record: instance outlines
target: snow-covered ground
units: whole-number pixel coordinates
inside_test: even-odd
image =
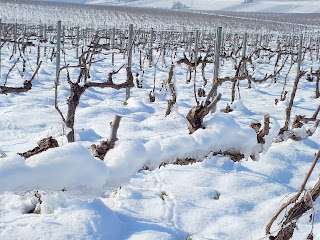
[[[245,0],[46,0],[44,1],[62,2],[81,3],[97,5],[105,5],[128,6],[140,7],[163,8],[174,8],[180,7],[183,9],[195,10],[216,11],[224,11],[247,12],[262,12],[285,13],[320,13],[320,5],[318,0],[254,0],[250,3],[245,3]],[[182,3],[177,5],[177,2]]]
[[[288,64],[275,85],[269,82],[253,84],[251,89],[247,89],[247,82],[240,83],[241,100],[237,100],[232,106],[234,111],[227,114],[221,111],[231,101],[231,83],[222,84],[218,91],[223,94],[216,113],[207,115],[204,122],[206,129],[200,129],[190,136],[187,127],[186,113],[195,105],[193,84],[186,84],[187,67],[183,65],[174,67],[174,80],[177,93],[177,103],[170,115],[166,117],[167,101],[171,94],[160,85],[168,78],[169,69],[158,65],[156,76],[156,101],[150,104],[148,94],[153,87],[154,69],[145,67],[142,89],[136,88],[131,89],[131,97],[125,104],[125,90],[101,89],[89,88],[82,97],[76,115],[75,129],[77,142],[68,144],[65,135],[66,130],[59,114],[54,107],[55,62],[41,54],[43,64],[29,93],[0,95],[0,151],[7,156],[0,159],[0,239],[103,239],[118,240],[125,239],[138,240],[161,239],[166,240],[195,239],[265,239],[265,226],[282,203],[298,190],[320,144],[320,133],[319,129],[308,139],[296,142],[291,140],[279,143],[273,143],[259,155],[259,161],[253,161],[249,156],[258,150],[255,131],[249,127],[250,122],[262,122],[264,114],[270,114],[272,120],[270,136],[274,136],[284,123],[287,102],[274,103],[281,93]],[[299,84],[292,115],[299,114],[311,116],[319,103],[319,99],[314,99],[315,83],[307,81],[303,78]],[[113,120],[115,114],[122,115],[116,147],[108,152],[104,161],[93,157],[88,149],[91,144],[108,139],[110,132],[109,122]],[[111,70],[116,70],[124,63],[122,54],[116,54],[116,65],[112,67],[110,57],[93,65],[91,72],[91,81],[104,81]],[[26,160],[16,154],[35,148],[37,140],[53,135],[61,145]],[[15,60],[11,57],[11,49],[4,46],[2,50],[1,86]],[[231,149],[239,151],[247,157],[237,164],[223,156],[212,156],[211,151]],[[311,229],[308,214],[298,221],[299,229],[295,231],[294,240],[306,239]],[[62,77],[59,89],[59,101],[62,111],[66,112],[66,100],[69,95],[66,79]],[[318,199],[314,204],[314,239],[320,239],[320,203]],[[20,75],[21,70],[18,65],[7,80],[7,86],[22,86],[23,80]],[[202,161],[188,165],[169,165],[158,167],[163,162],[167,163],[185,157],[192,157]],[[27,79],[31,76],[36,64],[37,52],[35,47],[27,55],[29,61]],[[259,64],[256,73],[260,76],[273,72],[274,57],[270,63]],[[232,76],[234,72],[232,63],[225,60],[222,64],[221,76]],[[42,195],[41,214],[27,214],[39,202],[34,195],[37,190]],[[307,70],[320,68],[319,60],[309,61],[307,56],[302,68]],[[319,178],[320,169],[317,165],[306,187],[312,187]],[[139,72],[139,55],[137,50],[133,58],[133,73]],[[296,73],[293,69],[288,78],[287,91],[291,91]],[[122,82],[127,77],[123,68],[114,78],[115,82]],[[209,82],[206,91],[210,90],[213,65],[205,69]],[[75,53],[68,51],[66,62],[75,63]],[[199,67],[197,87],[201,87],[202,81]],[[71,76],[76,77],[77,71],[71,71]],[[139,170],[147,165],[151,170]],[[184,56],[180,48],[178,58]],[[276,223],[272,231],[278,230]],[[167,64],[172,60],[168,57]]]
[[[319,1],[315,0],[294,1],[292,0],[255,0],[251,3],[247,3],[243,0],[182,0],[178,1],[174,0],[134,0],[130,1],[124,0],[90,0],[85,3],[88,4],[96,4],[115,5],[145,7],[172,8],[176,2],[180,2],[184,7],[193,10],[229,11],[244,12],[265,12],[288,13],[320,13],[320,6]]]
[[[162,30],[164,27],[168,29],[177,29],[181,31],[200,29],[203,30],[215,31],[218,26],[224,27],[224,32],[243,32],[243,31],[259,33],[264,32],[277,32],[277,34],[288,34],[311,31],[318,32],[320,24],[320,14],[299,13],[255,12],[256,6],[249,4],[241,4],[248,7],[253,6],[250,12],[228,11],[222,11],[214,12],[207,8],[203,11],[185,10],[177,10],[158,8],[141,8],[133,7],[134,3],[124,6],[116,4],[112,5],[90,5],[66,3],[43,2],[39,2],[19,0],[12,2],[8,0],[0,0],[0,16],[2,22],[24,24],[38,24],[50,26],[56,26],[57,21],[61,21],[64,26],[79,26],[81,29],[86,27],[95,29],[118,28],[128,28],[128,24],[133,24],[135,28],[151,29],[150,28]],[[306,6],[311,6],[309,2],[304,2]],[[312,9],[319,12],[315,5]]]

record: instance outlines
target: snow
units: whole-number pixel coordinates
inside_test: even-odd
[[[126,183],[140,169],[147,166],[153,169],[157,168],[161,163],[173,163],[176,159],[193,158],[200,159],[212,152],[225,151],[238,152],[243,153],[248,160],[250,155],[258,154],[258,149],[255,131],[250,128],[244,130],[236,123],[234,119],[223,113],[217,113],[209,121],[205,122],[206,129],[201,129],[192,135],[190,135],[186,132],[177,136],[155,140],[148,141],[144,144],[136,140],[128,140],[122,141],[113,149],[109,151],[104,160],[105,164],[92,156],[89,150],[78,143],[66,144],[58,148],[50,149],[41,154],[30,157],[26,160],[22,157],[15,155],[9,157],[0,162],[0,175],[3,176],[0,181],[0,191],[3,192],[12,190],[17,191],[27,189],[40,189],[48,191],[59,190],[66,188],[76,192],[90,195],[96,192],[100,193],[106,183],[109,186],[119,186]],[[129,98],[128,105],[130,108],[129,112],[143,112],[151,109],[150,108]]]
[[[264,1],[247,4],[245,3],[231,4],[229,8],[216,8],[219,6],[226,6],[227,2],[223,1],[217,2],[207,2],[203,0],[200,2],[192,2],[194,9],[179,10],[171,10],[169,6],[151,7],[160,1],[149,1],[148,3],[150,8],[142,8],[133,6],[145,6],[143,2],[139,1],[113,2],[114,4],[101,5],[81,4],[46,2],[39,2],[18,0],[13,2],[6,0],[1,0],[0,9],[2,22],[23,24],[27,22],[29,24],[46,24],[46,27],[55,26],[60,19],[64,25],[104,29],[108,28],[110,33],[112,28],[128,28],[128,24],[133,24],[135,28],[163,30],[163,26],[181,31],[194,31],[194,29],[206,29],[212,31],[220,26],[228,32],[242,32],[245,27],[248,33],[267,32],[271,32],[291,34],[294,32],[319,31],[319,19],[316,14],[308,14],[320,12],[319,3],[314,4],[310,1],[303,1],[303,8],[296,11],[281,11],[280,0],[273,6],[271,1]],[[298,1],[292,2],[284,2],[284,6],[294,6]],[[40,44],[40,46],[47,46],[50,50],[50,44]],[[172,0],[167,0],[169,5],[173,3]],[[106,54],[112,52],[107,50]],[[9,61],[13,62],[14,58]],[[284,12],[287,14],[279,14]],[[116,45],[120,44],[116,41]]]
[[[186,114],[195,104],[192,84],[185,84],[186,65],[175,67],[174,79],[177,90],[177,104],[169,116],[164,117],[170,93],[161,88],[161,82],[166,80],[169,69],[158,66],[156,78],[156,102],[150,103],[147,96],[153,87],[154,70],[145,67],[143,89],[131,88],[131,98],[125,103],[125,90],[101,89],[88,89],[83,95],[76,113],[75,128],[77,143],[67,143],[65,135],[67,130],[54,107],[54,96],[55,64],[41,54],[44,61],[40,71],[33,83],[33,87],[28,93],[0,95],[0,151],[7,156],[0,159],[0,239],[109,239],[113,240],[129,239],[133,240],[150,239],[186,239],[189,235],[193,240],[218,239],[263,239],[266,224],[279,207],[283,203],[298,190],[320,144],[320,130],[316,130],[313,136],[298,142],[289,140],[279,143],[272,142],[284,122],[287,102],[274,103],[274,99],[279,97],[282,91],[284,76],[280,76],[277,83],[252,83],[252,88],[248,90],[246,82],[240,82],[241,99],[237,99],[231,106],[232,112],[227,114],[222,111],[230,102],[231,83],[226,83],[219,87],[223,99],[218,104],[218,111],[205,117],[204,121],[205,129],[200,129],[190,136],[187,126]],[[301,79],[294,104],[293,113],[311,116],[319,104],[319,100],[314,98],[314,84]],[[91,144],[107,139],[110,134],[110,124],[115,114],[122,115],[115,148],[109,151],[103,161],[92,156],[89,149]],[[104,81],[109,72],[120,67],[123,62],[123,54],[116,54],[115,66],[111,66],[109,58],[93,65],[91,77],[95,81]],[[25,160],[17,154],[34,148],[37,141],[51,135],[58,140],[60,147],[48,150]],[[261,154],[255,131],[249,127],[251,122],[263,122],[264,114],[270,114],[270,131]],[[309,213],[299,220],[293,239],[305,239],[311,228]],[[12,49],[4,47],[2,51],[2,84],[13,62],[9,59]],[[314,203],[314,239],[320,239],[320,203],[318,198]],[[245,158],[239,162],[234,162],[222,155],[212,156],[215,151],[235,151],[244,154]],[[62,77],[59,89],[59,104],[65,114],[68,85]],[[23,80],[16,69],[8,80],[8,85],[21,86]],[[195,158],[201,162],[182,166],[170,164],[176,159]],[[318,181],[320,172],[318,164],[307,185],[309,189]],[[272,73],[275,58],[271,58],[271,64],[265,63],[257,71]],[[306,56],[303,69],[319,69],[319,61],[310,62]],[[223,76],[233,74],[231,62],[225,62],[221,70]],[[133,72],[140,72],[137,51],[133,58]],[[291,91],[296,72],[289,73],[287,90]],[[36,50],[28,53],[31,67],[36,65]],[[127,78],[124,68],[115,77],[115,81],[120,82]],[[41,214],[27,214],[36,206],[41,208]],[[68,63],[75,61],[71,51],[66,55]],[[206,69],[206,77],[212,78],[212,65]],[[41,206],[34,195],[37,190],[41,196]],[[250,156],[256,154],[258,161],[253,161]],[[179,49],[178,56],[183,57],[183,51]],[[196,87],[201,87],[200,75]],[[32,72],[29,65],[27,79]],[[77,71],[72,71],[71,76],[76,77]],[[277,230],[277,221],[271,231]],[[210,90],[210,82],[205,90]],[[168,165],[159,167],[162,162]],[[145,166],[151,170],[142,170]]]
[[[319,2],[315,0],[291,1],[293,0],[254,0],[253,3],[244,3],[244,0],[180,0],[181,3],[191,10],[231,11],[242,12],[262,12],[285,13],[319,13],[320,9]],[[171,8],[176,0],[142,0],[126,1],[104,0],[90,0],[85,3],[87,4],[110,5],[133,6],[144,7]]]
[[[24,158],[17,155],[5,158],[0,162],[0,175],[2,176],[0,180],[0,192],[2,193],[6,191],[22,192],[26,189],[44,189],[50,191],[57,191],[66,188],[76,193],[87,194],[100,193],[103,186],[106,182],[106,174],[107,168],[102,162],[92,156],[88,150],[78,143],[73,143],[64,145],[58,148],[50,149],[39,155],[36,155],[25,160]]]
[[[175,2],[179,2],[186,8],[182,10],[186,10],[217,11],[232,12],[258,12],[263,13],[267,12],[276,13],[320,13],[320,8],[318,0],[255,0],[251,3],[245,3],[245,0],[175,0],[43,0],[46,1],[67,3],[73,3],[93,5],[119,6],[140,7],[158,8],[171,9],[174,5]]]

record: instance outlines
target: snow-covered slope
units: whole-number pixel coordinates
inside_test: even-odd
[[[245,3],[244,4],[245,0],[52,0],[50,1],[61,2],[84,3],[88,4],[109,5],[125,6],[146,7],[169,8],[177,8],[193,10],[226,11],[249,12],[267,12],[290,13],[320,13],[320,4],[318,0],[271,0],[253,0],[253,3]]]
[[[0,158],[0,240],[20,240],[39,239],[62,240],[80,239],[93,240],[252,240],[267,239],[264,232],[265,226],[282,203],[286,202],[299,188],[319,147],[320,129],[311,137],[302,141],[289,140],[281,143],[272,143],[269,149],[260,154],[260,160],[235,162],[221,155],[213,156],[209,151],[235,149],[248,156],[257,146],[256,133],[248,126],[252,122],[259,122],[267,112],[273,120],[270,133],[277,133],[284,122],[288,99],[275,105],[275,98],[279,98],[286,78],[286,90],[291,91],[296,75],[296,63],[289,72],[290,59],[275,82],[253,83],[250,90],[246,81],[240,82],[238,93],[242,97],[231,105],[233,111],[227,114],[221,111],[204,118],[205,129],[200,129],[191,136],[188,131],[186,115],[195,104],[193,84],[186,84],[187,65],[177,65],[174,70],[174,83],[178,100],[170,115],[164,117],[171,94],[165,88],[169,70],[166,66],[171,63],[173,58],[170,54],[158,63],[157,71],[148,67],[149,62],[143,62],[144,74],[140,70],[140,54],[137,47],[132,59],[132,73],[139,73],[143,88],[134,87],[131,91],[131,98],[124,104],[126,90],[102,89],[88,89],[83,95],[76,113],[75,128],[77,143],[67,144],[65,134],[66,130],[54,105],[55,60],[51,62],[49,53],[45,55],[41,44],[42,65],[29,92],[18,94],[0,94],[0,154],[5,157]],[[312,116],[320,100],[314,98],[315,82],[309,82],[302,78],[300,82],[291,113]],[[122,117],[115,148],[109,151],[104,161],[93,158],[87,148],[92,144],[108,138],[110,132],[109,123],[116,113]],[[314,223],[309,223],[309,213],[300,219],[293,240],[306,239],[313,225],[315,239],[320,239],[320,198],[313,203],[314,211]],[[111,65],[111,56],[96,62],[91,68],[90,75],[93,82],[104,82],[108,73],[119,69],[123,63],[123,53],[115,54],[115,66]],[[33,71],[31,67],[37,64],[37,47],[24,51],[29,60],[24,77],[20,76],[21,62],[12,71],[7,80],[7,86],[21,86],[25,78],[29,79]],[[49,150],[26,160],[15,154],[34,148],[38,140],[52,135],[59,141],[60,147]],[[12,46],[7,43],[2,49],[2,85],[19,52],[12,56]],[[254,76],[263,76],[267,73],[273,73],[276,55],[270,59],[262,54],[261,59],[257,59]],[[230,101],[232,82],[220,85],[218,91],[223,95],[216,109],[223,110]],[[59,85],[59,105],[65,114],[69,88],[64,74]],[[202,156],[203,161],[183,166],[175,165],[157,166],[162,162],[169,162],[178,158]],[[316,53],[311,58],[309,51],[305,54],[302,66],[303,70],[319,69],[320,61],[315,61]],[[233,60],[223,59],[220,70],[221,77],[235,75]],[[65,41],[65,64],[76,65],[75,48],[70,48]],[[320,168],[317,164],[305,189],[312,187],[319,180]],[[208,64],[204,72],[209,81],[205,88],[207,93],[210,89],[213,72],[213,64]],[[26,214],[36,206],[40,206],[34,192],[42,194],[41,214]],[[126,71],[122,68],[114,78],[118,83],[126,78]],[[149,100],[149,94],[155,84],[155,97],[153,104]],[[204,83],[199,73],[195,83],[198,89]],[[70,70],[71,78],[76,80],[79,70]],[[176,59],[181,59],[185,51],[179,48]],[[137,171],[147,164],[153,171]],[[272,232],[278,230],[278,225],[274,224]],[[154,50],[153,60],[159,57]],[[275,37],[272,46],[276,47]]]
[[[89,4],[105,4],[126,5],[142,7],[151,7],[172,8],[176,2],[180,2],[184,7],[194,10],[202,10],[225,11],[230,11],[253,12],[272,12],[295,13],[320,13],[320,4],[318,0],[301,1],[283,0],[285,1],[273,0],[256,0],[252,3],[244,3],[244,0],[179,0],[181,1],[173,0],[159,0],[155,1],[151,0],[96,0],[90,0],[86,2]]]

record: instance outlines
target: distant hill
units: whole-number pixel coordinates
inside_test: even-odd
[[[214,11],[224,11],[247,12],[263,12],[286,13],[320,13],[320,0],[43,0],[41,1],[64,2],[100,5],[106,5],[140,7],[165,8],[197,10]]]

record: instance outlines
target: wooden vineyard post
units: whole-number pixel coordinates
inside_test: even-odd
[[[258,47],[258,43],[259,35],[257,34],[255,34],[255,51]]]
[[[196,73],[196,69],[198,62],[197,64],[198,53],[199,37],[199,31],[197,28],[195,36],[195,50],[194,48],[195,54],[195,71]]]
[[[115,45],[115,28],[113,28],[112,31],[112,49],[114,49]],[[114,53],[112,53],[112,64],[114,67]]]
[[[79,56],[79,49],[80,35],[79,37],[80,31],[79,26],[77,26],[76,33],[76,57],[78,60]]]
[[[64,52],[65,48],[64,44],[65,42],[65,35],[66,29],[64,25],[61,29],[61,34],[60,35],[62,39],[60,42],[60,50],[62,45],[62,52]]]
[[[218,27],[217,29],[216,36],[215,46],[215,50],[214,57],[215,55],[214,66],[214,73],[213,80],[212,84],[215,85],[213,84],[217,81],[219,73],[219,67],[220,53],[221,43],[222,27]],[[212,96],[212,102],[217,95],[217,90],[216,88]],[[216,110],[216,109],[215,106],[211,111],[213,114]]]
[[[43,39],[44,37],[45,43],[49,42],[47,40],[47,27],[45,23],[44,28],[44,34]],[[47,52],[47,48],[45,45],[44,50],[44,57],[48,56],[47,55],[46,50]]]
[[[129,30],[128,45],[128,61],[127,63],[128,67],[131,67],[132,63],[132,51],[133,35],[133,24],[129,24]]]
[[[244,33],[243,37],[242,50],[242,56],[241,56],[244,60],[246,56],[247,44],[247,33]],[[243,63],[241,67],[241,76],[244,76],[245,75],[246,65],[246,61],[243,61]],[[251,80],[248,80],[248,87],[250,90],[251,86]]]
[[[39,38],[42,38],[43,36],[43,26],[41,23],[39,26]]]
[[[84,46],[87,46],[87,39],[88,41],[87,37],[88,33],[88,28],[86,27],[83,31],[83,36],[84,40],[83,43],[84,41]]]
[[[243,59],[246,55],[246,51],[247,41],[247,33],[244,33],[243,38],[242,54]]]
[[[15,23],[14,32],[14,42],[13,51],[15,55],[17,52],[17,31],[18,25],[19,24]]]
[[[303,35],[301,34],[299,38],[299,45],[298,54],[298,58],[297,73],[297,77],[300,73],[301,69],[301,65],[302,51],[302,45]]]
[[[213,85],[214,83],[218,77],[219,72],[219,68],[220,52],[221,43],[222,27],[218,27],[217,30],[217,32],[215,44],[215,51],[214,55],[215,57],[214,66],[214,70]],[[217,92],[216,91],[213,95],[213,99],[217,94]]]
[[[59,85],[59,81],[58,77],[60,69],[60,58],[61,42],[61,21],[58,21],[57,24],[57,34],[56,51],[56,85]]]
[[[198,105],[198,103],[196,95],[196,76],[198,61],[197,62],[198,58],[198,54],[199,38],[199,31],[197,28],[195,35],[195,47],[194,51],[195,53],[194,60],[195,58],[194,63],[195,63],[194,70],[194,96],[197,102]]]
[[[132,58],[132,53],[133,37],[133,24],[129,24],[129,29],[128,46],[128,61],[127,66],[130,70],[131,72]],[[126,102],[130,97],[130,87],[127,87],[126,90]]]
[[[295,36],[291,34],[289,40],[289,48],[291,53],[290,64],[293,64],[294,56],[294,44]]]
[[[107,47],[108,43],[108,36],[109,30],[108,32],[108,27],[109,26],[105,25],[105,44]],[[109,42],[109,48],[110,46],[110,40]]]
[[[163,31],[160,31],[160,44],[162,44],[163,40]]]
[[[191,56],[192,48],[191,48],[193,40],[192,39],[193,34],[194,33],[190,32],[190,36],[188,37],[187,35],[186,51],[189,52],[189,56]],[[191,66],[188,66],[188,71],[186,75],[186,83],[190,83],[191,79]]]
[[[189,52],[189,54],[191,50],[189,49],[191,49],[192,39],[192,33],[188,32],[186,40],[186,52]]]
[[[149,57],[149,67],[152,67],[153,63],[153,51],[152,46],[153,48],[153,43],[154,33],[153,28],[151,28],[150,33],[150,43],[149,48],[150,46]]]
[[[164,32],[162,31],[160,31],[160,45],[162,53],[162,67],[166,66],[165,65],[165,53],[166,51],[165,46],[165,42],[163,36]]]

